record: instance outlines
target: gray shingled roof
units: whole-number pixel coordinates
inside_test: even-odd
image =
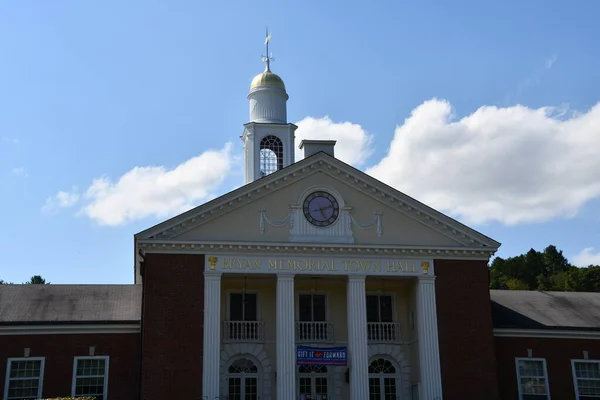
[[[536,329],[571,329],[600,330],[600,293],[582,292],[553,292],[523,291],[491,290],[492,309],[495,328]]]
[[[40,285],[36,284],[30,285],[15,284],[17,285],[0,285],[0,324],[65,323],[118,323],[140,321],[142,285],[64,285],[60,284]]]

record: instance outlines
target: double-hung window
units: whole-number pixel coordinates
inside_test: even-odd
[[[95,356],[91,357],[75,357],[74,361],[72,391],[72,397],[95,397],[96,400],[105,400],[107,397],[109,360],[109,356]]]
[[[516,363],[519,399],[522,400],[550,400],[550,395],[549,386],[545,359],[535,358],[517,358]]]
[[[34,399],[41,398],[42,390],[44,367],[44,358],[32,358],[9,358],[7,364],[7,371],[5,384],[4,400],[21,399]]]
[[[572,360],[573,377],[576,396],[576,400],[591,400],[600,398],[600,361],[596,360]]]
[[[257,293],[230,293],[229,298],[229,320],[227,328],[228,339],[245,340],[254,340],[258,339],[260,334],[259,330],[259,326],[256,322],[258,318]]]
[[[392,341],[397,339],[398,332],[396,332],[396,327],[393,323],[393,299],[391,295],[366,295],[367,329],[368,341]]]
[[[328,325],[326,322],[326,296],[323,294],[313,294],[300,294],[298,298],[298,309],[299,323],[297,324],[299,337],[300,340],[328,340]]]

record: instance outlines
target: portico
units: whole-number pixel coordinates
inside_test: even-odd
[[[435,311],[434,267],[432,259],[392,257],[321,256],[241,255],[216,252],[206,256],[205,282],[204,345],[204,396],[211,398],[245,394],[256,391],[261,399],[297,399],[301,398],[344,399],[382,398],[393,393],[400,399],[409,398],[410,392],[420,387],[422,398],[442,397]],[[297,357],[298,345],[326,351],[338,348],[347,355],[341,364],[301,363]],[[240,364],[243,359],[256,364],[245,375],[230,366]],[[426,378],[427,386],[421,384]]]

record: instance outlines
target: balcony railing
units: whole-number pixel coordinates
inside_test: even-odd
[[[312,342],[325,341],[329,341],[333,340],[333,323],[324,321],[323,322],[301,321],[296,321],[296,337],[298,341]]]
[[[392,322],[391,323],[385,322],[377,323],[367,323],[367,336],[369,342],[381,342],[385,343],[394,342],[400,342],[401,340],[400,324]]]
[[[224,321],[223,333],[225,341],[234,342],[260,342],[264,341],[264,321]]]

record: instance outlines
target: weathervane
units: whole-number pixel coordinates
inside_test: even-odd
[[[268,28],[267,26],[266,33],[265,43],[266,49],[266,57],[264,54],[262,57],[262,61],[266,63],[266,68],[265,72],[270,72],[270,62],[274,60],[273,56],[269,52],[269,43],[272,36],[272,35],[273,34],[268,32]]]

